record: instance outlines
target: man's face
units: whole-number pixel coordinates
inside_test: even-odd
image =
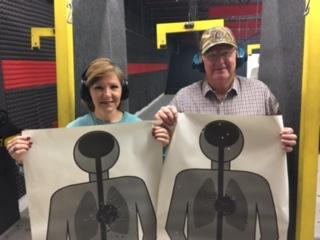
[[[233,81],[235,75],[236,65],[236,50],[233,46],[226,44],[220,44],[211,48],[202,56],[205,70],[208,82],[216,91],[222,88],[227,88],[226,91],[230,87]]]

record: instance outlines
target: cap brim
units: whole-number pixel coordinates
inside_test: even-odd
[[[212,43],[207,46],[206,47],[202,49],[201,53],[202,55],[206,52],[211,48],[217,45],[224,44],[230,45],[236,48],[237,48],[239,47],[235,44],[228,42],[222,41],[220,42]]]

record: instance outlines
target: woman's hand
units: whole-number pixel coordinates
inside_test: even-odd
[[[294,134],[294,130],[291,128],[285,127],[280,133],[282,145],[283,150],[288,153],[293,151],[293,147],[296,145],[297,138],[298,138],[296,134]]]
[[[168,145],[170,143],[171,137],[168,130],[165,128],[161,126],[154,126],[152,130],[152,134],[156,140],[157,140],[162,143],[163,148],[164,147]]]
[[[16,160],[19,164],[23,164],[23,157],[24,153],[28,151],[31,148],[32,144],[30,137],[26,136],[20,136],[21,135],[14,137],[15,138],[9,140],[7,145],[6,147],[11,157]]]

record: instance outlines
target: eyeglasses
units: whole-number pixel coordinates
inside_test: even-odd
[[[216,60],[221,58],[225,59],[230,58],[235,51],[235,49],[233,48],[231,49],[227,49],[219,51],[209,51],[209,52],[204,54],[204,55],[207,59],[211,61]]]

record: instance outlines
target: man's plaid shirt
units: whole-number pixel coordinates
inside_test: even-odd
[[[180,90],[173,99],[170,104],[176,106],[178,112],[201,113],[210,113],[224,115],[274,115],[279,114],[279,103],[268,87],[262,82],[258,80],[248,79],[243,77],[237,76],[232,86],[228,92],[224,100],[220,101],[216,96],[215,92],[208,84],[206,80],[203,80],[192,84]]]

